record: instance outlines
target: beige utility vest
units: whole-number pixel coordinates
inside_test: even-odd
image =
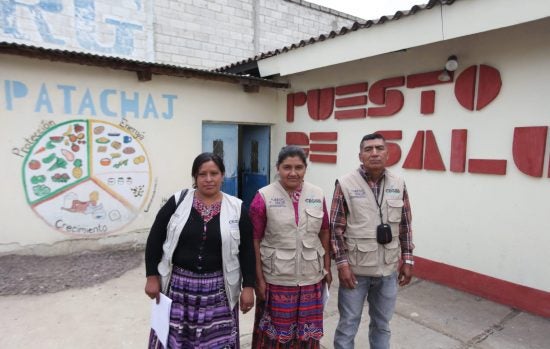
[[[287,286],[301,286],[314,284],[320,281],[324,276],[324,257],[325,252],[318,235],[321,228],[323,216],[323,203],[324,197],[322,189],[309,183],[304,182],[298,206],[299,217],[297,226],[295,218],[295,213],[291,197],[278,181],[258,190],[264,200],[266,208],[267,223],[264,237],[261,242],[260,248],[262,265],[265,281],[271,284]]]
[[[369,276],[388,276],[396,270],[400,256],[399,227],[402,218],[404,181],[386,170],[384,178],[380,184],[383,188],[384,196],[380,191],[378,200],[381,204],[383,222],[390,225],[392,233],[392,241],[384,245],[379,244],[376,239],[376,227],[381,224],[379,210],[373,191],[369,186],[364,178],[357,170],[337,180],[340,185],[348,207],[347,226],[344,234],[348,250],[348,257],[352,270],[356,275]]]

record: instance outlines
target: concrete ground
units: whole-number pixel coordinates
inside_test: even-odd
[[[14,295],[0,296],[0,321],[1,325],[0,348],[144,348],[148,340],[150,301],[143,292],[144,280],[144,266],[140,265],[111,280],[83,288],[70,288],[59,292],[36,295]],[[423,348],[498,349],[550,349],[550,320],[526,313],[426,281],[415,279],[410,285],[400,290],[395,314],[392,321],[392,348],[397,349]],[[325,335],[321,341],[323,348],[331,348],[335,328],[338,320],[337,283],[331,287],[331,297],[325,313]],[[241,348],[250,348],[253,320],[253,311],[241,318]],[[365,315],[356,338],[356,348],[368,348],[368,319],[365,308]]]

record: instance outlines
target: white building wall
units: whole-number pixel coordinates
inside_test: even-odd
[[[449,54],[457,54],[459,61],[458,75],[469,66],[483,64],[489,65],[499,70],[503,85],[496,99],[480,111],[469,111],[459,104],[454,93],[454,83],[409,89],[404,86],[396,88],[405,95],[404,107],[394,116],[344,120],[336,120],[333,115],[323,122],[310,119],[306,106],[295,107],[295,122],[281,122],[273,130],[273,157],[285,141],[286,132],[338,132],[337,164],[309,163],[306,179],[322,187],[330,203],[336,178],[358,167],[358,152],[359,142],[363,135],[380,130],[402,130],[403,138],[394,142],[400,146],[402,153],[400,161],[389,169],[405,177],[412,205],[415,254],[421,257],[544,291],[550,291],[550,280],[547,276],[546,248],[550,243],[548,216],[550,141],[546,140],[542,177],[532,177],[520,171],[513,158],[513,141],[515,127],[550,126],[546,95],[550,95],[548,80],[550,48],[547,43],[547,30],[550,20],[544,19],[535,22],[374,57],[362,60],[289,76],[293,92],[365,82],[372,84],[381,79],[432,71],[442,68]],[[468,129],[467,159],[507,159],[506,175],[477,174],[468,172],[460,173],[450,172],[451,133],[453,129]],[[404,169],[403,165],[417,132],[433,130],[446,170],[439,171]],[[429,115],[420,114],[420,91],[432,89],[436,91],[435,112]],[[278,113],[286,115],[286,103],[281,103]],[[369,101],[366,107],[375,106]]]
[[[0,254],[17,253],[54,254],[126,244],[143,244],[158,209],[176,190],[191,186],[191,168],[193,159],[202,151],[202,124],[203,120],[271,124],[277,121],[277,114],[268,106],[277,104],[277,95],[272,89],[262,88],[259,93],[244,93],[241,85],[154,75],[150,82],[139,82],[135,73],[72,64],[56,63],[7,55],[0,55],[0,106],[3,123],[0,133],[0,145],[4,150],[0,155],[4,170],[0,174],[0,210],[3,214],[0,244]],[[84,143],[73,142],[81,149],[72,148],[71,135],[82,134]],[[68,182],[57,183],[51,178],[58,173],[68,175]],[[88,204],[94,191],[98,193],[97,205]],[[86,127],[88,121],[93,125],[81,131],[75,128],[76,123]],[[71,207],[74,199],[83,202],[79,207]],[[82,167],[81,176],[75,175],[74,167]],[[110,158],[110,164],[104,165],[103,158]],[[58,160],[62,166],[50,169]],[[131,145],[134,151],[123,151]],[[124,98],[139,102],[123,102]],[[77,166],[75,159],[83,160]],[[44,160],[53,154],[51,161]]]

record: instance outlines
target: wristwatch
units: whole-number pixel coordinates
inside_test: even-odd
[[[404,264],[408,264],[412,266],[414,266],[414,261],[412,260],[404,260]]]

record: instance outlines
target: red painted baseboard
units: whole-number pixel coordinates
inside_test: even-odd
[[[480,296],[484,298],[544,317],[550,318],[550,292],[547,292],[513,283],[446,264],[415,256],[415,261],[414,276],[441,284],[473,294]]]

